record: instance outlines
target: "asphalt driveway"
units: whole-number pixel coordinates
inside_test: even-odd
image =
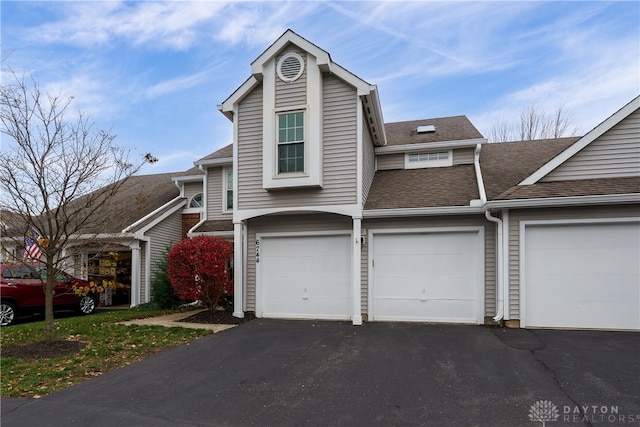
[[[640,425],[640,337],[639,333],[500,329],[472,326],[370,323],[358,327],[339,322],[256,320],[153,356],[145,360],[37,400],[2,398],[2,426],[214,426],[389,425],[534,426],[546,421],[547,426],[572,425]]]

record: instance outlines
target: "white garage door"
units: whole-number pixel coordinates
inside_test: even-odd
[[[258,310],[263,317],[282,318],[349,319],[351,306],[351,248],[349,235],[317,235],[307,236],[262,237],[260,241],[257,290],[259,294],[258,299],[262,303]]]
[[[613,329],[640,329],[640,223],[618,223],[613,224],[547,225],[529,225],[525,226],[524,309],[523,315],[525,326],[540,327],[592,328]]]
[[[419,321],[457,323],[478,323],[482,322],[483,256],[482,234],[477,231],[462,231],[458,232],[385,234],[373,234],[372,277],[369,315],[374,320]]]

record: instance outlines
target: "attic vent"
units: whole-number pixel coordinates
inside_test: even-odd
[[[418,134],[431,133],[432,133],[436,131],[436,129],[435,125],[418,125],[416,131]]]
[[[298,79],[302,74],[304,67],[304,62],[301,56],[295,53],[288,53],[282,57],[279,61],[277,65],[277,73],[280,79],[286,82],[292,82]]]

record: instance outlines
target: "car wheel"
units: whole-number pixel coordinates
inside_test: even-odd
[[[95,301],[93,297],[89,295],[84,295],[86,296],[81,296],[78,301],[78,310],[83,314],[90,314],[94,312],[96,307],[96,305]]]
[[[14,323],[16,319],[16,310],[14,305],[8,302],[2,301],[0,304],[0,326],[8,326]]]

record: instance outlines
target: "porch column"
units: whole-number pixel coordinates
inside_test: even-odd
[[[244,240],[242,230],[243,225],[241,221],[239,222],[234,222],[234,301],[233,316],[240,318],[244,317],[243,305],[244,269],[244,265],[243,261],[244,257]]]
[[[130,245],[132,254],[131,267],[131,308],[140,304],[141,282],[141,249],[138,241]]]
[[[353,325],[362,325],[361,302],[361,251],[362,247],[361,228],[362,219],[353,217],[353,221],[352,250],[353,248],[352,259],[352,321]]]

